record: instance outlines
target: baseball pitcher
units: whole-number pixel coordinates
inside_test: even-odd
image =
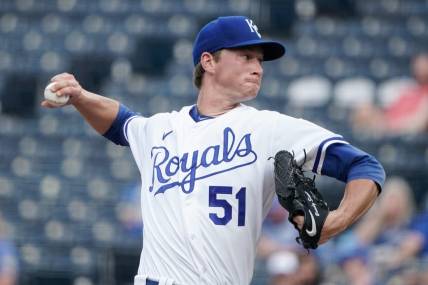
[[[261,232],[262,223],[270,207],[274,196],[278,195],[280,202],[290,213],[290,220],[297,228],[303,247],[315,248],[348,227],[369,209],[380,192],[385,176],[382,166],[370,155],[352,146],[341,136],[303,119],[297,119],[274,111],[258,110],[243,103],[257,97],[263,77],[263,62],[278,59],[284,55],[285,49],[281,43],[263,39],[259,29],[251,19],[242,16],[218,17],[203,27],[197,36],[193,46],[194,80],[198,93],[195,104],[173,112],[144,117],[114,100],[91,93],[81,87],[73,75],[65,73],[54,76],[50,90],[58,96],[69,96],[68,104],[72,104],[95,130],[117,144],[130,147],[141,176],[141,205],[144,227],[144,239],[139,268],[134,280],[136,285],[169,284],[213,284],[248,285],[252,278],[257,245]],[[318,193],[312,180],[304,175],[305,171],[336,178],[346,183],[344,196],[338,209],[331,211]],[[46,100],[41,104],[48,108],[59,107]]]

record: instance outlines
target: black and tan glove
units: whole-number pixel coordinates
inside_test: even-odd
[[[297,240],[305,249],[316,249],[318,244],[323,226],[329,212],[328,206],[319,191],[316,189],[314,179],[306,177],[303,172],[302,167],[298,165],[294,158],[294,155],[287,151],[279,151],[275,156],[274,168],[275,176],[275,189],[279,202],[289,213],[289,220],[299,232],[299,236]],[[299,215],[304,217],[303,227],[300,230],[293,218]]]

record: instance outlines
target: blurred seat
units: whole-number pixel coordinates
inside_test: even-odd
[[[325,61],[323,66],[325,75],[329,77],[330,78],[335,79],[342,78],[347,75],[347,70],[348,68],[343,58],[336,56],[332,56],[325,60]]]
[[[90,34],[102,34],[109,33],[111,28],[111,26],[107,21],[102,14],[98,13],[96,14],[90,14],[85,17],[82,23],[82,28],[85,33]]]
[[[93,212],[94,212],[93,206],[89,203],[85,202],[86,197],[78,197],[76,194],[70,201],[66,203],[66,210],[68,215],[68,219],[73,223],[92,223],[95,218],[96,220],[96,218]]]
[[[383,55],[380,55],[380,57],[374,57],[369,63],[370,77],[375,79],[376,80],[383,80],[394,75],[392,74],[393,68],[393,62],[389,60],[384,57],[385,53],[382,51]],[[381,50],[383,50],[387,47],[385,45],[385,48],[381,48]],[[374,48],[374,50],[378,50],[380,49]]]
[[[21,200],[18,205],[19,214],[21,219],[21,222],[29,222],[40,219],[41,217],[41,210],[36,200],[34,200],[26,198]]]
[[[422,17],[416,16],[413,16],[409,17],[406,23],[406,27],[407,31],[409,34],[414,36],[421,37],[426,36],[427,29],[428,23],[425,23]]]
[[[190,36],[196,33],[197,31],[196,27],[196,23],[191,20],[193,19],[189,17],[184,15],[174,15],[168,19],[168,27],[169,31],[171,34],[183,37],[186,36]]]
[[[228,0],[228,7],[231,11],[236,12],[233,14],[244,14],[248,12],[251,6],[251,0]],[[278,10],[280,10],[279,8]]]
[[[62,189],[62,187],[63,181],[58,177],[54,175],[50,174],[48,174],[43,177],[40,182],[39,187],[39,188],[41,199],[48,201],[55,201],[59,199],[61,195],[62,194],[66,192]]]
[[[22,40],[22,44],[24,49],[24,51],[29,53],[35,51],[42,50],[45,43],[44,44],[42,32],[39,29],[33,28],[32,29],[25,33]]]
[[[210,9],[212,9],[212,5],[209,5],[209,1],[205,0],[185,0],[181,1],[183,2],[184,9],[188,12],[192,14],[197,13],[207,13],[211,12]]]
[[[55,2],[57,3],[57,5],[56,9],[61,12],[65,12],[74,13],[75,9],[79,8],[78,7],[79,2],[94,2],[92,1],[85,1],[67,0],[59,0]]]
[[[66,50],[72,54],[87,52],[91,49],[91,44],[89,44],[93,41],[93,37],[90,37],[86,35],[79,29],[75,29],[72,31],[70,31],[64,39],[64,43],[63,45]]]
[[[142,35],[151,33],[153,29],[153,25],[149,19],[143,15],[137,14],[129,14],[123,22],[124,28],[129,34],[134,35]]]
[[[50,242],[65,242],[70,243],[73,239],[73,233],[66,224],[55,217],[56,218],[46,221],[46,222],[44,226],[44,235],[46,240]]]
[[[116,235],[115,232],[114,224],[111,222],[107,220],[99,220],[94,223],[92,227],[92,234],[94,241],[100,242],[101,243],[112,244],[115,240]]]
[[[168,85],[168,91],[169,95],[180,97],[185,97],[192,96],[193,86],[191,79],[187,76],[181,74],[177,74],[172,76],[169,80]]]
[[[82,270],[82,269],[89,272],[94,269],[94,265],[95,259],[93,255],[93,251],[83,246],[74,246],[70,249],[69,253],[71,262],[74,267],[79,269]]]
[[[54,113],[45,113],[40,117],[38,121],[39,129],[39,133],[48,136],[48,135],[52,135],[58,132],[59,126],[58,128],[59,123],[57,118],[52,114]]]
[[[375,93],[375,83],[371,80],[367,78],[361,77],[355,77],[353,78],[347,78],[339,81],[335,84],[334,88],[333,103],[339,107],[350,108],[354,108],[360,105],[368,104],[373,102]]]
[[[110,52],[116,54],[116,56],[120,55],[129,54],[131,50],[131,40],[125,32],[120,31],[116,31],[107,37],[107,45]]]
[[[413,52],[408,38],[399,36],[391,36],[388,41],[388,51],[390,55],[398,57],[403,56],[409,55]]]
[[[15,7],[18,11],[22,12],[26,12],[30,11],[34,9],[35,3],[38,1],[30,0],[18,0],[13,2],[15,2]]]
[[[3,34],[9,33],[14,34],[12,33],[16,33],[19,26],[19,22],[18,15],[14,13],[6,12],[5,12],[1,14],[0,21],[0,32],[5,33]]]
[[[327,78],[319,76],[306,76],[297,79],[291,82],[288,87],[287,91],[288,101],[290,105],[294,106],[305,107],[305,106],[309,107],[324,106],[329,101],[331,94],[332,89],[331,82]]]
[[[53,13],[47,13],[43,18],[41,22],[41,29],[44,33],[45,34],[49,35],[56,34],[62,34],[62,35],[66,34],[69,30],[71,25],[70,26],[70,21],[66,18],[62,18],[58,15]]]
[[[103,12],[106,13],[118,13],[126,11],[128,1],[112,0],[98,0],[98,9]]]
[[[92,278],[85,276],[76,276],[73,281],[72,285],[92,285],[96,284],[95,280],[92,279]]]
[[[13,56],[10,52],[6,50],[2,50],[1,43],[0,46],[0,70],[5,70],[3,71],[11,70],[13,63]],[[2,78],[1,81],[0,89],[1,91],[4,87],[5,83],[5,78]]]
[[[298,38],[296,44],[297,42],[297,49],[296,51],[298,56],[309,56],[315,53],[316,49],[318,49],[317,42],[314,38],[309,36],[303,35]]]
[[[31,136],[24,136],[26,137],[22,137],[18,143],[20,152],[21,155],[31,157],[35,155],[38,149],[38,144],[36,139]]]
[[[47,52],[43,52],[40,58],[38,66],[39,70],[51,74],[59,73],[64,70],[66,69],[66,61],[65,61],[63,56],[64,55],[59,52],[51,51],[45,51]]]
[[[288,60],[281,61],[279,62],[278,71],[279,74],[285,77],[296,77],[300,75],[301,73],[302,68],[302,64],[298,59],[290,58],[286,59]]]
[[[281,80],[272,76],[263,79],[263,83],[260,92],[260,93],[264,95],[261,96],[267,98],[271,99],[280,97],[285,98],[285,94],[282,93],[283,89],[282,88]],[[260,99],[260,97],[257,98]]]
[[[24,265],[36,266],[40,266],[43,262],[43,253],[42,249],[38,244],[32,243],[23,243],[19,248],[19,255],[22,261],[24,261]]]
[[[136,175],[135,171],[136,171],[135,165],[128,157],[123,159],[114,159],[110,165],[110,169],[111,177],[120,180],[125,181],[131,179]],[[149,103],[151,111],[155,109],[155,103],[158,108],[165,108],[163,109],[158,109],[159,112],[165,111],[169,110],[169,105],[169,101],[167,98],[158,96],[160,97],[153,97],[157,99],[151,99]]]
[[[342,44],[342,48],[344,52],[344,54],[348,56],[357,57],[361,56],[365,49],[364,48],[364,43],[362,38],[361,37],[351,36],[347,36],[343,39]]]
[[[391,78],[384,81],[379,84],[377,90],[377,97],[379,104],[383,107],[387,107],[397,99],[402,93],[402,91],[413,86],[415,86],[415,82],[412,78],[408,77],[398,77],[396,78]]]
[[[87,188],[87,189],[89,196],[93,199],[95,203],[100,203],[107,200],[111,200],[112,199],[114,195],[111,190],[111,183],[108,181],[100,177],[94,177],[88,181]]]
[[[84,166],[85,166],[82,160],[78,158],[64,158],[61,164],[61,172],[64,177],[72,178],[76,178],[84,174]]]
[[[21,177],[22,178],[31,176],[33,171],[34,170],[32,161],[29,159],[25,158],[21,156],[16,156],[12,161],[10,166],[13,174],[17,177]]]
[[[5,176],[0,175],[0,200],[8,200],[12,198],[15,192],[15,185],[13,180]],[[2,172],[0,167],[0,170],[3,174],[3,170]]]
[[[144,11],[155,14],[161,12],[162,8],[162,1],[160,0],[147,0],[141,2],[141,6]]]

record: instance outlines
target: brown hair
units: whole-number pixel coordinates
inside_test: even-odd
[[[195,66],[193,74],[193,82],[195,86],[199,89],[201,88],[203,76],[205,72],[205,71],[200,62]],[[220,56],[221,50],[220,50],[213,53],[212,54],[216,62],[219,60]]]

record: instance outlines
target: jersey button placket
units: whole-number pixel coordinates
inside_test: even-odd
[[[194,196],[193,192],[189,193],[185,193],[183,192],[181,196],[182,197],[181,201],[183,209],[183,216],[186,233],[189,240],[189,249],[192,256],[194,268],[198,270],[200,278],[200,280],[203,276],[200,261],[200,253],[198,244],[197,229],[197,223],[193,220],[195,216],[195,207]],[[182,157],[182,154],[186,152],[190,154],[194,151],[190,142],[186,140],[179,140],[179,149],[180,157]],[[177,173],[179,181],[183,181],[183,179],[187,174],[180,171]],[[194,191],[199,191],[195,187]]]
[[[197,259],[195,255],[195,247],[194,243],[196,239],[196,235],[194,231],[194,224],[191,219],[192,219],[193,205],[191,197],[191,193],[187,194],[183,192],[182,194],[181,192],[182,198],[182,204],[184,216],[183,216],[186,234],[189,240],[189,246],[190,254],[193,256],[194,266],[199,272],[199,267],[197,263]],[[183,181],[184,175],[180,170],[177,175],[178,175],[178,179],[179,181]]]
[[[184,202],[184,210],[186,214],[185,218],[188,231],[188,235],[191,241],[194,242],[197,238],[195,231],[195,223],[191,221],[193,216],[194,216],[193,202],[192,201],[191,194],[185,194],[186,196]]]

